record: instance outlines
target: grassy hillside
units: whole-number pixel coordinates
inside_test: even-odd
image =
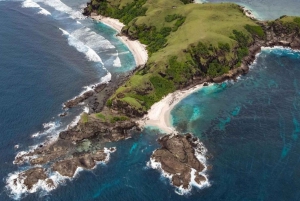
[[[169,93],[188,85],[194,77],[214,77],[226,73],[231,69],[239,66],[242,58],[248,54],[248,47],[251,43],[254,37],[264,38],[264,32],[260,26],[254,21],[244,15],[240,7],[234,4],[229,3],[213,4],[184,4],[188,2],[177,0],[121,0],[117,1],[107,0],[93,0],[90,9],[96,11],[100,14],[120,19],[126,25],[121,32],[133,39],[139,39],[142,43],[146,44],[149,54],[149,59],[145,67],[134,74],[124,85],[120,87],[108,101],[107,105],[130,116],[139,116],[146,112],[153,104]]]

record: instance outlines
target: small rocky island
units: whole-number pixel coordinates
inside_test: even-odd
[[[247,17],[243,8],[235,4],[226,3],[218,4],[191,4],[190,2],[165,0],[157,1],[138,0],[131,3],[121,1],[112,3],[106,0],[92,0],[84,10],[84,14],[88,16],[95,13],[105,16],[119,19],[126,25],[122,30],[122,34],[133,40],[139,40],[146,45],[149,55],[149,59],[145,66],[138,68],[127,76],[112,75],[113,84],[109,83],[95,86],[92,90],[63,104],[67,108],[71,108],[83,101],[87,102],[91,113],[83,113],[77,125],[61,132],[55,141],[39,145],[33,150],[18,153],[13,164],[21,165],[27,162],[30,166],[28,170],[20,172],[8,178],[7,182],[11,189],[27,189],[30,193],[42,180],[51,190],[56,184],[51,178],[51,174],[58,173],[62,176],[72,178],[76,172],[77,168],[92,169],[99,161],[106,162],[110,152],[116,151],[114,148],[106,148],[108,143],[130,138],[132,129],[137,128],[139,131],[139,126],[136,122],[146,114],[153,104],[174,91],[185,89],[207,82],[214,82],[218,83],[228,79],[234,79],[239,75],[247,73],[257,53],[261,51],[261,47],[273,47],[278,45],[295,49],[300,49],[300,18],[284,16],[274,21],[260,21]],[[151,167],[162,170],[171,180],[173,185],[184,190],[190,189],[192,185],[201,187],[209,184],[204,173],[205,165],[198,156],[204,156],[204,149],[198,139],[189,134],[179,135],[173,134],[164,137],[158,140],[162,147],[154,152],[149,163]],[[153,4],[159,5],[153,8]],[[102,8],[101,5],[109,5]]]
[[[178,134],[169,134],[157,140],[162,147],[153,152],[150,162],[148,164],[151,168],[159,170],[163,172],[163,175],[170,178],[172,184],[176,187],[184,191],[189,191],[193,185],[200,187],[209,186],[208,180],[204,173],[207,168],[205,162],[205,156],[206,150],[198,138],[195,137],[191,134],[180,135]]]

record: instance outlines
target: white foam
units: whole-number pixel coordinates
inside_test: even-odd
[[[6,179],[6,188],[9,192],[10,197],[16,200],[19,200],[27,194],[30,193],[34,193],[38,191],[44,191],[49,192],[56,188],[60,185],[64,185],[67,179],[68,180],[72,180],[78,176],[80,172],[84,170],[82,167],[78,167],[75,172],[73,177],[72,178],[65,176],[63,176],[57,172],[56,171],[52,172],[47,172],[48,175],[49,173],[49,177],[53,182],[54,186],[48,186],[45,180],[40,180],[29,190],[25,184],[24,186],[24,180],[26,179],[23,174],[26,170],[18,171],[8,174],[8,176]],[[116,151],[116,147],[108,148],[104,147],[104,151],[107,155],[104,161],[97,162],[95,166],[93,169],[97,167],[98,164],[107,164],[110,159],[110,154]],[[21,153],[25,153],[27,152],[23,152]],[[13,181],[16,180],[16,182]]]
[[[50,122],[46,123],[43,123],[43,125],[44,129],[48,129],[55,126],[56,123],[54,122]]]
[[[202,175],[205,179],[205,181],[202,181],[200,184],[195,181],[196,175],[195,177],[196,170],[192,168],[191,169],[191,179],[189,183],[189,185],[187,189],[183,188],[183,186],[177,187],[175,188],[175,192],[180,195],[185,195],[190,193],[192,189],[192,185],[193,186],[199,189],[202,189],[211,185],[206,174],[205,173],[207,170],[207,165],[205,154],[206,156],[207,150],[204,146],[203,143],[198,140],[198,141],[194,143],[198,143],[196,148],[194,148],[196,157],[201,163],[204,167],[203,171],[198,174]],[[147,166],[153,169],[160,171],[162,176],[169,179],[171,184],[172,182],[172,177],[173,175],[164,171],[161,166],[161,163],[156,161],[152,158],[151,157],[149,162],[147,162]]]
[[[22,173],[25,171],[16,171],[18,172],[10,173],[6,179],[6,188],[9,192],[9,196],[14,199],[17,200],[19,200],[27,194],[30,193],[34,193],[40,190],[50,191],[54,189],[56,187],[51,187],[47,185],[46,181],[42,180],[38,180],[38,182],[37,183],[33,185],[31,189],[28,189],[24,182],[26,178]]]
[[[30,136],[33,138],[34,138],[46,135],[51,134],[54,132],[56,132],[56,133],[60,131],[56,129],[61,126],[61,122],[51,122],[53,121],[47,123],[43,123],[43,126],[45,130],[44,131],[40,131],[35,133]]]
[[[83,111],[85,111],[83,112],[88,114],[89,112],[89,108],[88,107],[84,107]]]
[[[29,151],[22,151],[18,152],[16,156],[15,157],[15,161],[14,159],[13,164],[22,164],[26,161],[29,161],[35,157],[33,156],[25,156],[27,157],[23,156],[26,155],[30,153],[31,151],[31,150]],[[18,162],[17,161],[18,157],[19,158],[22,157],[23,159],[22,161]]]
[[[80,120],[81,116],[81,114],[77,116],[76,117],[67,127],[67,129],[70,129],[76,126]]]
[[[113,66],[116,67],[121,67],[121,61],[119,57],[117,56],[115,60],[113,62]]]
[[[103,162],[99,162],[102,163],[108,163],[109,162],[111,153],[117,152],[115,151],[117,150],[116,147],[108,148],[104,147],[104,153],[108,154],[106,156],[106,157]]]
[[[262,51],[270,52],[276,50],[281,50],[279,51],[287,50],[291,51],[292,52],[300,52],[300,50],[295,50],[289,47],[277,46],[273,46],[275,47],[263,47],[262,48],[261,47]],[[277,52],[279,53],[281,52]]]
[[[91,60],[89,61],[100,62],[103,66],[103,63],[101,59],[97,53],[92,49],[76,38],[66,31],[60,28],[58,28],[62,31],[63,35],[65,35],[67,36],[69,45],[70,45],[76,48],[77,50],[77,51],[81,52],[85,54],[87,59]]]
[[[110,72],[109,72],[105,69],[107,72],[107,74],[105,76],[101,77],[100,82],[95,84],[92,84],[88,86],[84,86],[83,88],[85,89],[77,96],[76,96],[70,100],[73,100],[80,96],[81,96],[85,93],[89,91],[94,90],[95,87],[100,84],[106,84],[111,81],[111,76],[112,76]],[[65,107],[64,103],[63,106],[64,107]],[[79,121],[75,122],[75,123],[79,123],[77,122]],[[74,124],[72,123],[71,123],[72,125]]]
[[[45,9],[44,8],[40,8],[42,9],[38,12],[38,14],[47,15],[45,16],[50,15],[51,15],[51,13]]]
[[[100,50],[101,49],[114,49],[115,47],[106,39],[102,36],[93,31],[90,28],[84,27],[81,28],[76,30],[70,34],[79,40],[84,42],[86,46],[90,47],[94,49]]]
[[[69,16],[73,19],[83,19],[85,18],[79,10],[77,11],[74,10],[59,0],[42,0],[40,1],[47,5],[51,7],[60,12],[69,14]]]
[[[100,83],[103,84],[101,83],[105,83],[108,84],[106,83],[110,82],[112,74],[111,76],[111,73],[108,72],[106,76],[102,77]]]
[[[35,2],[31,0],[27,0],[23,2],[22,7],[29,8],[37,8],[41,11],[38,12],[38,14],[47,15],[45,16],[50,15],[51,15],[51,13],[45,9],[40,6],[40,5]]]

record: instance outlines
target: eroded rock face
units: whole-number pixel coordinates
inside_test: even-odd
[[[182,189],[187,189],[191,188],[190,183],[195,182],[200,185],[205,182],[207,182],[207,178],[201,174],[205,169],[205,165],[201,163],[197,157],[198,154],[203,154],[199,148],[200,144],[199,139],[190,134],[180,135],[174,134],[170,134],[172,135],[167,135],[159,139],[158,141],[161,146],[162,147],[154,151],[151,157],[150,166],[156,169],[161,169],[171,177],[171,181],[174,186],[184,188]]]

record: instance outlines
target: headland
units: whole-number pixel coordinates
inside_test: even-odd
[[[90,169],[94,167],[97,161],[105,161],[105,147],[108,143],[128,139],[131,134],[130,130],[135,128],[139,130],[141,126],[154,125],[171,134],[159,140],[163,148],[155,151],[152,156],[152,163],[159,164],[164,173],[173,175],[170,180],[174,186],[186,190],[190,189],[190,183],[197,180],[199,186],[208,179],[203,172],[205,168],[204,162],[197,157],[198,151],[194,148],[201,145],[200,140],[190,135],[173,134],[177,132],[170,126],[170,112],[175,104],[191,93],[199,89],[208,82],[219,83],[229,79],[234,79],[238,76],[247,73],[258,52],[264,47],[282,46],[300,50],[300,18],[284,16],[274,21],[258,21],[245,12],[242,7],[231,3],[215,4],[193,4],[189,1],[151,0],[142,0],[114,3],[104,0],[92,0],[84,10],[84,14],[105,23],[118,31],[129,48],[134,54],[138,68],[123,80],[118,87],[106,95],[97,106],[90,101],[91,114],[84,113],[76,126],[60,133],[57,140],[48,144],[42,145],[26,153],[19,153],[14,162],[18,164],[29,162],[33,167],[19,174],[23,180],[36,173],[32,183],[23,187],[29,189],[38,184],[40,179],[55,187],[55,182],[51,182],[48,172],[57,172],[61,175],[72,177],[78,168]],[[82,101],[89,101],[90,96],[75,101],[73,106]],[[98,93],[103,93],[109,85],[107,86],[98,86],[94,89],[101,88]],[[13,180],[12,185],[18,185],[18,180]],[[111,18],[119,19],[125,26],[118,21]],[[34,168],[38,165],[46,168]],[[177,151],[180,157],[173,154]],[[149,54],[145,53],[145,46]]]

